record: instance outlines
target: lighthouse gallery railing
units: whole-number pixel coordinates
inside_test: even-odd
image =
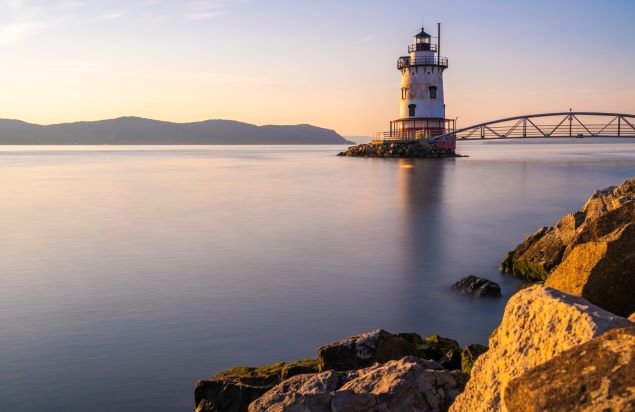
[[[448,68],[448,59],[445,57],[428,57],[412,58],[404,56],[400,58],[397,62],[397,68],[401,70],[402,69],[407,67],[416,66],[436,66],[444,68]]]

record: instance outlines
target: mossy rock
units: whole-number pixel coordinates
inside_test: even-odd
[[[276,385],[292,376],[318,372],[317,361],[313,359],[309,359],[288,363],[281,362],[271,365],[257,367],[249,366],[241,366],[232,368],[219,373],[210,379],[199,381],[195,389],[195,400],[197,411],[206,412],[226,411],[231,412],[246,412],[249,404]]]
[[[508,253],[505,259],[500,265],[499,270],[504,273],[508,273],[520,278],[533,282],[545,281],[549,275],[549,270],[552,268],[546,268],[538,264],[524,260],[518,260],[514,258],[514,251]]]
[[[417,345],[417,351],[416,356],[426,359],[433,360],[439,363],[445,368],[449,370],[456,370],[461,368],[461,348],[457,341],[437,335],[433,335],[423,339],[423,342]]]
[[[464,373],[470,374],[473,366],[477,358],[486,352],[489,349],[485,346],[478,344],[471,344],[464,349],[461,354],[461,368]]]

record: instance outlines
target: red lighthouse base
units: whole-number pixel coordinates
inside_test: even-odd
[[[449,139],[447,140],[440,140],[434,141],[434,145],[437,149],[444,150],[450,150],[455,151],[456,147],[456,140],[454,139]]]

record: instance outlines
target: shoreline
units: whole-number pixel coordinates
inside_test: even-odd
[[[599,378],[621,385],[612,371],[628,368],[615,358],[605,359],[599,343],[604,339],[618,340],[618,351],[635,352],[635,303],[628,293],[632,289],[635,252],[635,176],[620,185],[596,191],[579,211],[566,216],[553,227],[540,229],[531,235],[503,260],[500,271],[522,277],[529,285],[537,280],[539,284],[522,289],[510,299],[500,326],[492,332],[488,348],[481,345],[472,345],[462,348],[454,340],[437,336],[422,338],[416,333],[390,333],[383,330],[373,331],[320,347],[317,352],[317,359],[255,368],[234,368],[197,383],[196,412],[221,411],[219,403],[234,405],[231,410],[255,412],[276,408],[283,404],[292,405],[300,399],[313,400],[313,395],[304,392],[296,381],[305,384],[313,379],[330,379],[333,386],[317,411],[330,411],[331,404],[345,401],[363,411],[361,400],[347,393],[348,382],[364,382],[365,387],[376,384],[377,375],[384,378],[415,368],[426,379],[445,374],[454,384],[444,389],[453,396],[435,398],[441,407],[433,410],[484,410],[508,405],[519,405],[519,396],[533,383],[522,377],[537,374],[554,375],[552,369],[579,356],[576,351],[591,350],[599,351],[599,360],[591,366],[604,371],[602,376],[589,376],[587,372],[578,370],[569,378],[574,382],[577,377],[585,382],[581,390],[597,384]],[[567,321],[568,316],[578,317],[580,323],[591,322],[597,330],[590,335],[580,329],[562,330],[557,334],[543,337],[547,341],[560,342],[558,351],[525,360],[498,358],[512,348],[525,352],[535,338],[527,328],[540,335],[543,325]],[[592,283],[596,278],[628,284],[623,288],[612,288],[600,295],[569,287],[570,282]],[[548,262],[538,261],[529,251],[533,248],[540,252],[540,241],[551,246],[558,238],[562,248],[551,252],[555,256],[563,256],[561,250],[568,250],[559,261]],[[555,405],[566,395],[559,392],[560,382],[556,381],[548,388],[533,388],[532,396],[543,394]],[[627,395],[602,400],[618,406],[633,401]],[[598,248],[598,242],[605,242],[592,263],[580,257]],[[500,339],[511,334],[517,334],[519,339],[507,341]],[[507,362],[506,370],[498,370],[500,362]],[[397,402],[389,396],[384,402]],[[431,393],[418,393],[425,398]],[[531,268],[526,272],[515,268]],[[363,390],[355,396],[365,396]],[[254,382],[259,389],[254,391]]]

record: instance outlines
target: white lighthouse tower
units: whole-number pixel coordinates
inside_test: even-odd
[[[412,140],[437,136],[454,130],[454,120],[445,118],[445,111],[443,73],[448,67],[448,59],[440,55],[440,43],[441,25],[438,23],[438,33],[435,44],[431,35],[422,28],[420,32],[414,36],[413,42],[408,49],[409,55],[400,57],[396,65],[402,75],[400,111],[399,118],[390,122],[390,131],[387,136],[392,140]],[[436,144],[449,145],[445,148],[454,148],[454,142],[443,141]]]

